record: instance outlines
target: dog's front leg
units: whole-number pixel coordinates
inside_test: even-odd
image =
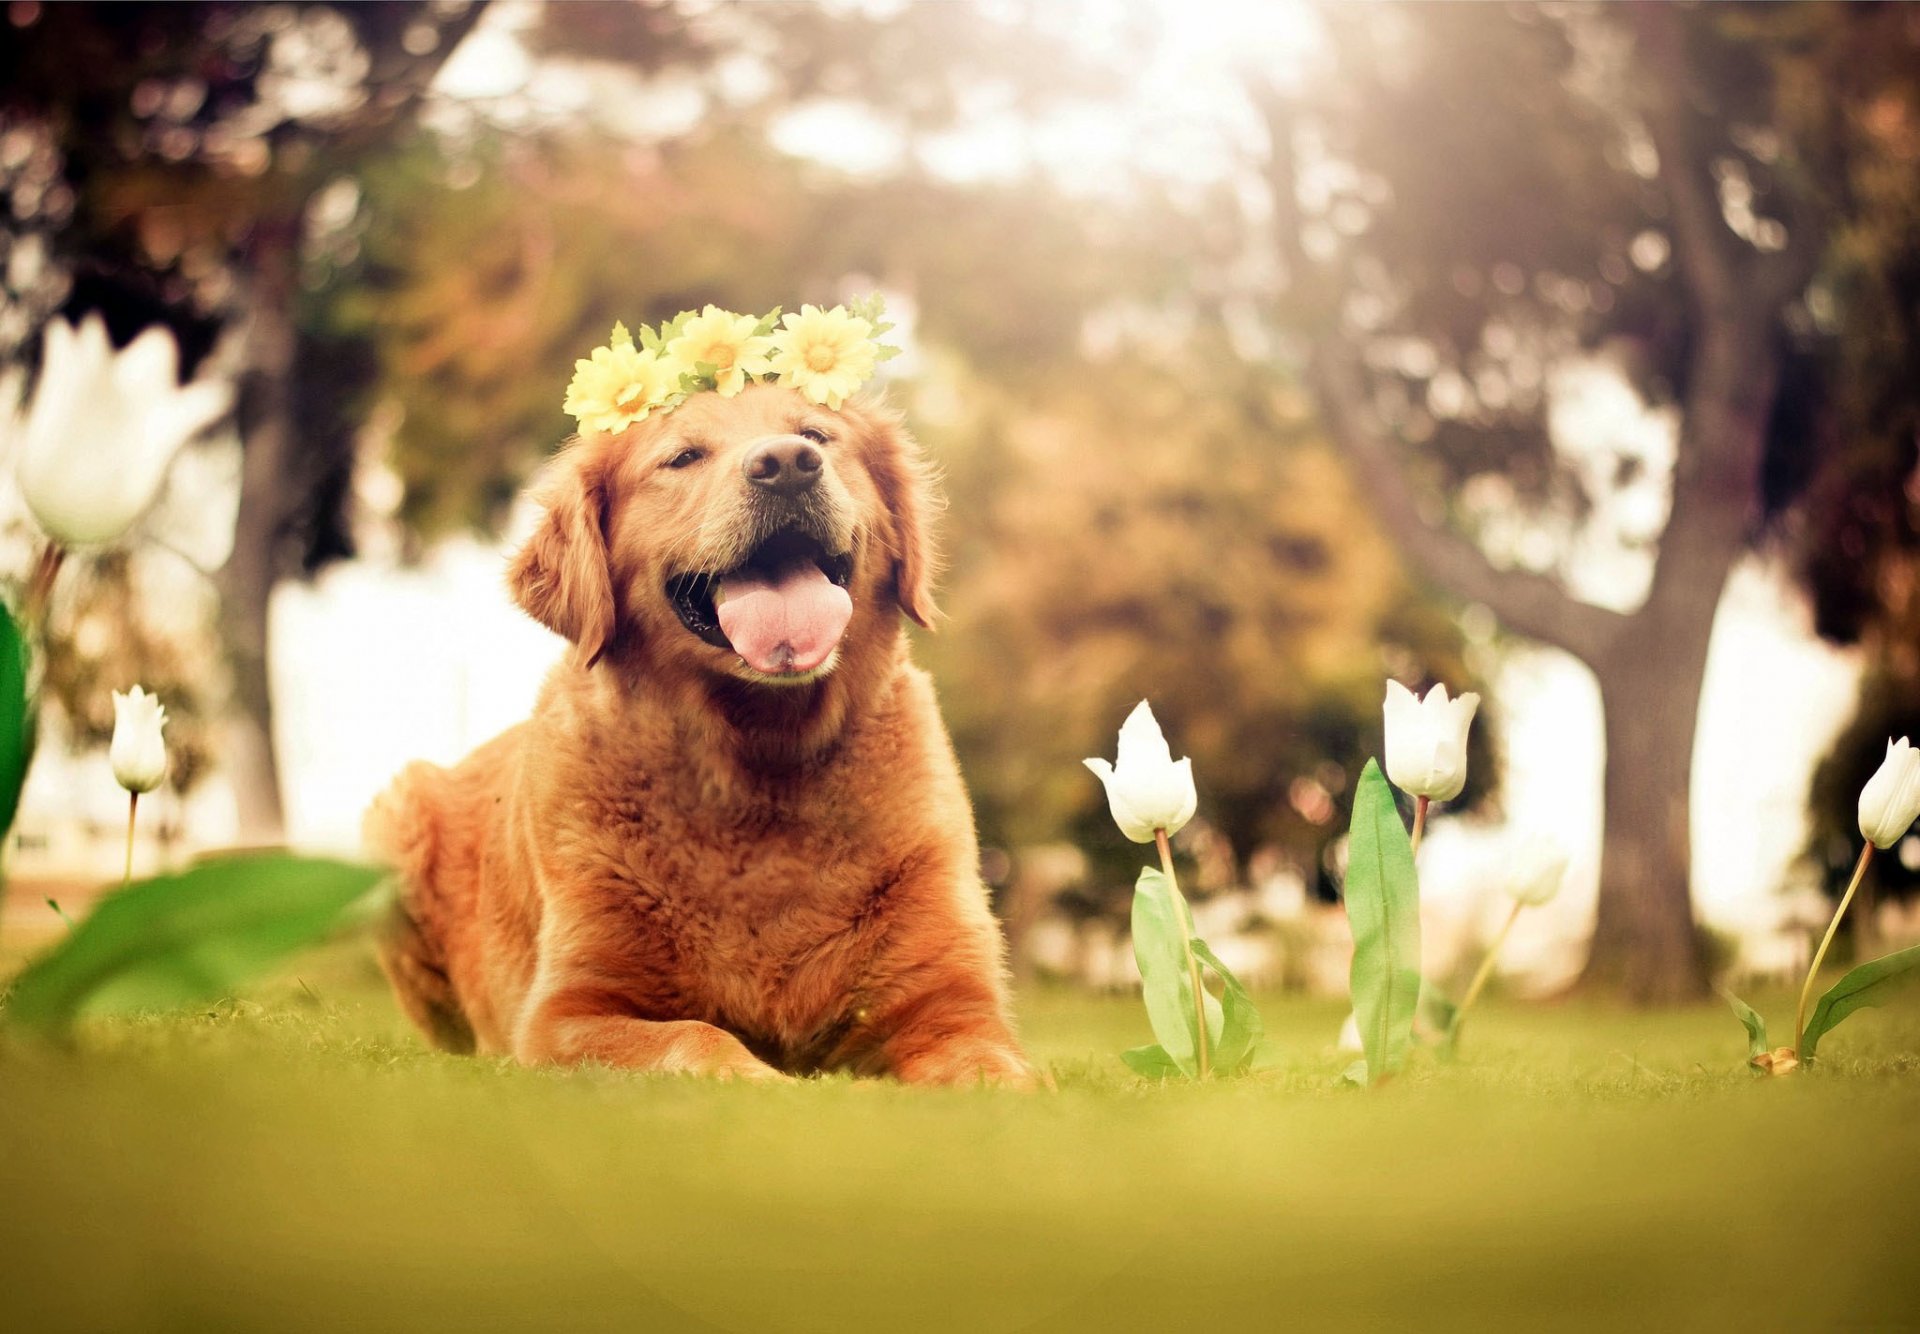
[[[576,1064],[591,1062],[652,1073],[691,1073],[728,1078],[779,1080],[789,1078],[752,1054],[734,1035],[710,1024],[693,1020],[649,1021],[621,1012],[620,1000],[602,991],[575,989],[555,992],[538,1001],[521,1025],[514,1044],[514,1057],[525,1064]]]
[[[938,969],[914,979],[916,985],[878,1017],[873,1026],[880,1033],[879,1064],[904,1082],[946,1085],[985,1083],[1027,1089],[1039,1082],[1013,1036],[1002,998],[981,977],[980,970]]]

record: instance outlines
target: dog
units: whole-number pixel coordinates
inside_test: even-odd
[[[402,887],[381,959],[403,1009],[438,1047],[518,1060],[765,1079],[838,1071],[931,1084],[1034,1084],[1010,1021],[1003,942],[980,879],[971,807],[926,674],[909,660],[901,614],[926,627],[934,620],[929,470],[895,413],[864,397],[827,411],[787,387],[755,382],[729,399],[708,391],[615,434],[578,437],[553,462],[539,527],[509,564],[508,585],[519,606],[572,644],[545,682],[531,716],[449,768],[413,763],[371,807],[365,832]]]

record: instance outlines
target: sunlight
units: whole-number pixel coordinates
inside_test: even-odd
[[[1197,8],[1184,0],[1148,0],[1148,7],[1157,20],[1161,35],[1156,64],[1202,76],[1231,70],[1285,86],[1294,85],[1326,50],[1326,31],[1317,11],[1307,0],[1227,0]]]
[[[1114,101],[1051,114],[1033,128],[1033,156],[1044,169],[1070,186],[1097,192],[1144,175],[1182,184],[1214,183],[1231,175],[1246,152],[1259,146],[1262,131],[1247,94],[1255,86],[1290,88],[1302,83],[1325,48],[1325,32],[1316,9],[1304,0],[1230,0],[1200,8],[1172,0],[1125,4],[1094,1],[1049,12],[1070,24],[1073,41],[1092,59],[1135,71],[1130,82],[1114,90]]]

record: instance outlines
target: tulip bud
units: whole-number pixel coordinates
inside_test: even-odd
[[[1170,837],[1190,820],[1198,803],[1189,757],[1173,762],[1169,746],[1146,701],[1142,701],[1129,715],[1119,732],[1116,764],[1097,757],[1083,762],[1103,781],[1114,821],[1128,838],[1139,843],[1154,843],[1156,829],[1164,829]]]
[[[1889,740],[1886,758],[1861,791],[1858,807],[1859,826],[1864,837],[1881,850],[1890,848],[1902,837],[1920,814],[1920,750],[1911,746],[1907,737],[1896,741]]]
[[[117,781],[131,793],[140,794],[154,790],[164,777],[168,760],[162,732],[166,719],[164,710],[156,696],[146,693],[136,684],[128,693],[114,692],[115,726],[110,747],[110,762]]]
[[[1541,906],[1556,897],[1562,887],[1569,865],[1567,856],[1553,840],[1537,835],[1524,839],[1511,858],[1509,875],[1504,885],[1505,892],[1518,903],[1527,906]]]
[[[232,394],[225,384],[200,382],[181,388],[176,379],[178,355],[172,333],[161,326],[148,329],[116,355],[98,315],[85,318],[77,331],[58,318],[47,325],[44,361],[22,425],[16,476],[28,506],[47,534],[66,547],[100,544],[117,540],[154,501],[168,465],[180,446],[226,411]]]
[[[1457,796],[1465,785],[1467,769],[1467,734],[1480,698],[1472,692],[1450,701],[1444,684],[1434,686],[1423,701],[1398,682],[1389,679],[1384,704],[1386,769],[1393,783],[1409,794],[1444,802]]]

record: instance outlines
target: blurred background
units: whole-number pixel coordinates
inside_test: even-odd
[[[1127,986],[1126,910],[1139,850],[1119,839],[1081,756],[1111,753],[1118,722],[1144,696],[1199,777],[1202,816],[1178,840],[1202,933],[1250,983],[1343,991],[1349,939],[1337,896],[1350,791],[1379,736],[1384,679],[1482,692],[1470,785],[1422,849],[1428,973],[1457,980],[1505,912],[1501,887],[1528,836],[1557,839],[1574,863],[1566,893],[1523,918],[1505,955],[1513,985],[1543,993],[1584,981],[1656,1002],[1702,995],[1710,978],[1794,975],[1858,849],[1853,802],[1889,737],[1920,730],[1920,7],[1899,4],[1511,5],[840,0],[816,3],[9,4],[0,46],[0,365],[37,366],[47,320],[99,312],[120,344],[155,322],[175,331],[188,374],[233,382],[235,413],[178,457],[161,502],[124,546],[68,562],[55,593],[42,742],[16,832],[2,933],[59,929],[51,909],[117,877],[125,808],[104,762],[112,690],[139,680],[167,703],[175,764],[139,856],[150,867],[233,842],[355,849],[361,809],[407,759],[451,760],[524,715],[560,644],[506,601],[501,559],[530,517],[518,493],[572,426],[558,406],[573,364],[618,320],[647,323],[711,301],[747,312],[883,292],[905,345],[886,386],[945,477],[943,627],[920,637],[975,797],[991,885],[1022,977]],[[1907,837],[1850,923],[1880,945],[1919,941],[1920,838]],[[4,568],[24,579],[38,539],[9,486],[0,501]]]

